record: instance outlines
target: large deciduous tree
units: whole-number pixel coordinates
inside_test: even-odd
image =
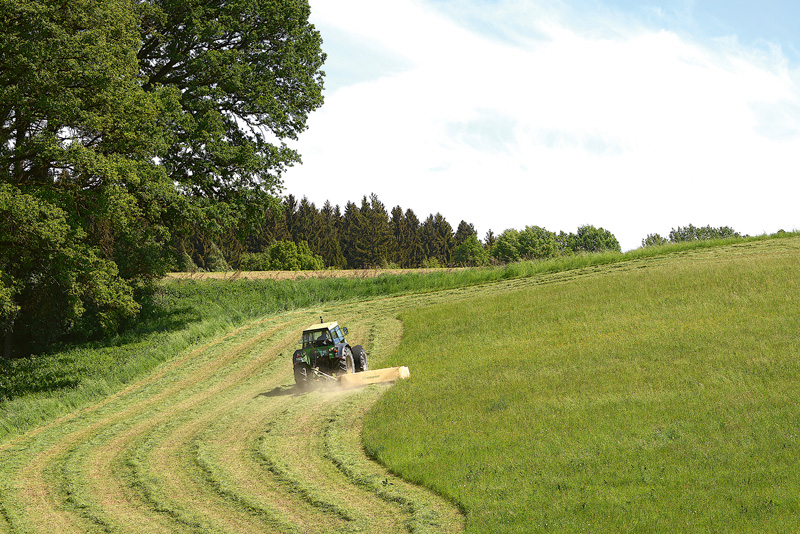
[[[247,226],[275,205],[283,171],[300,157],[284,143],[304,129],[308,113],[322,104],[321,39],[309,21],[307,0],[236,0],[217,2],[185,0],[0,0],[0,181],[3,188],[0,215],[0,318],[7,341],[26,339],[28,346],[41,346],[69,331],[99,332],[113,330],[136,313],[135,288],[164,273],[175,259],[170,245],[177,234],[190,235]]]
[[[229,0],[221,3],[204,0],[142,0],[140,4],[142,43],[137,55],[146,91],[157,91],[165,86],[180,90],[180,117],[173,124],[172,141],[162,160],[170,178],[179,185],[180,192],[193,200],[193,206],[212,214],[206,218],[214,224],[246,224],[259,220],[273,204],[281,186],[281,175],[287,167],[300,161],[300,155],[283,141],[295,138],[305,129],[308,114],[322,104],[323,74],[320,70],[326,56],[321,51],[321,36],[308,21],[310,10],[307,0]]]

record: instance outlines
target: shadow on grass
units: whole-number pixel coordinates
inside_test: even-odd
[[[295,385],[289,386],[278,386],[267,392],[259,393],[255,398],[262,397],[279,397],[283,396],[296,395],[304,393],[302,390]]]
[[[127,330],[117,335],[103,339],[77,341],[65,340],[42,353],[8,359],[0,359],[0,402],[34,394],[50,393],[78,387],[88,377],[100,377],[109,371],[127,364],[136,355],[134,350],[124,350],[125,347],[135,347],[157,342],[157,337],[184,330],[194,323],[201,322],[204,318],[190,307],[180,307],[169,311],[151,306],[145,306],[136,321],[130,324]]]

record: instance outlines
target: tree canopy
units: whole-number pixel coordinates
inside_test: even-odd
[[[308,114],[322,104],[321,37],[308,21],[309,3],[298,0],[242,0],[211,4],[198,0],[0,0],[0,236],[0,319],[6,335],[6,356],[12,339],[25,341],[20,346],[43,345],[69,331],[112,331],[137,312],[132,296],[137,288],[162,275],[175,263],[174,244],[202,230],[205,234],[254,227],[277,202],[282,173],[300,157],[284,143],[304,130]]]

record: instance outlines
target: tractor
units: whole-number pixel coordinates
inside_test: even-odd
[[[295,381],[298,388],[303,390],[308,388],[312,381],[329,380],[336,380],[343,375],[361,372],[368,370],[367,354],[361,345],[350,346],[344,337],[349,333],[347,327],[340,327],[337,322],[321,323],[311,325],[302,332],[301,348],[295,351],[292,357]]]

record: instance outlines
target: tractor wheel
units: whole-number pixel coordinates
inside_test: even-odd
[[[361,345],[357,345],[352,348],[353,355],[355,372],[362,372],[368,370],[367,354]]]
[[[297,388],[302,391],[309,389],[311,382],[310,374],[310,369],[306,364],[302,364],[302,363],[294,366],[294,375]]]
[[[354,361],[353,354],[350,348],[346,346],[343,350],[343,357],[340,361],[339,366],[339,370],[338,374],[348,374],[354,372]]]

